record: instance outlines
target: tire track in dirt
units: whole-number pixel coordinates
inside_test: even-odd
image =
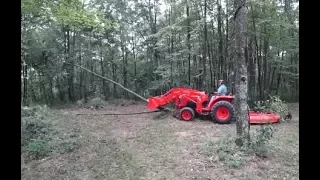
[[[199,147],[205,142],[209,140],[216,140],[224,133],[223,128],[228,129],[231,127],[217,125],[209,121],[198,120],[190,122],[180,121],[174,118],[170,118],[155,120],[152,119],[152,115],[148,114],[136,116],[131,116],[128,119],[124,118],[118,121],[114,121],[111,123],[113,136],[119,138],[119,143],[131,153],[139,164],[146,177],[141,179],[173,179],[204,179],[200,177],[207,177],[206,180],[212,173],[212,169],[208,170],[207,159],[199,154]],[[120,107],[118,111],[123,113],[125,108]],[[143,109],[143,107],[136,106],[137,109]]]
[[[191,122],[178,121],[176,118],[170,118],[153,120],[153,115],[147,114],[141,114],[143,115],[125,116],[98,116],[90,117],[91,121],[95,124],[85,125],[89,123],[87,122],[82,125],[82,129],[94,139],[102,140],[104,136],[106,140],[111,137],[115,140],[117,144],[127,152],[133,155],[133,159],[141,169],[140,169],[146,177],[140,177],[140,179],[173,179],[192,179],[192,177],[199,177],[205,169],[205,164],[198,152],[197,146],[202,143],[201,137],[206,139],[211,136],[202,132],[195,132],[200,127],[194,126],[198,123],[197,121]],[[143,110],[144,106],[137,105],[135,106],[130,106],[130,109],[120,106],[112,113],[135,112]],[[199,124],[205,127],[202,128],[210,128],[213,124],[210,122],[203,122]],[[106,109],[98,113],[105,113],[110,112]],[[84,122],[89,120],[80,120]],[[102,128],[104,126],[107,128]]]

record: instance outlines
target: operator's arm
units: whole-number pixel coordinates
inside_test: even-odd
[[[214,92],[214,95],[220,95],[222,90],[222,86],[220,86],[217,91],[218,92]]]

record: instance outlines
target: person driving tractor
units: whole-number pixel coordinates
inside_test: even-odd
[[[215,91],[214,94],[215,95],[219,96],[223,96],[227,95],[227,88],[224,83],[224,80],[219,80],[219,85],[220,85],[216,93]]]

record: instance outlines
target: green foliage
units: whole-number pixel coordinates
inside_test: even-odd
[[[197,88],[195,77],[201,67],[206,66],[206,75],[203,89],[211,89],[215,84],[214,80],[221,77],[231,77],[235,67],[228,64],[235,61],[234,50],[234,23],[232,19],[233,3],[228,1],[228,6],[218,11],[217,2],[225,5],[226,1],[216,2],[208,1],[207,5],[211,10],[204,14],[201,10],[201,1],[188,1],[189,7],[189,18],[186,14],[186,1],[161,2],[155,1],[150,4],[146,1],[140,1],[92,0],[88,1],[76,0],[58,0],[54,1],[32,0],[23,0],[21,5],[22,13],[22,59],[25,63],[27,69],[26,88],[24,100],[26,104],[34,102],[48,104],[68,102],[72,100],[76,101],[83,98],[85,93],[88,98],[94,96],[97,89],[109,94],[115,98],[124,98],[124,91],[119,88],[113,89],[112,83],[105,83],[103,88],[101,79],[91,77],[92,75],[76,68],[65,68],[64,61],[70,61],[83,66],[123,84],[126,78],[126,87],[146,97],[152,95],[152,90],[163,91],[168,90],[170,86],[180,86]],[[253,77],[256,73],[261,75],[259,87],[272,95],[276,89],[281,98],[292,99],[298,98],[299,52],[298,38],[299,32],[299,7],[295,8],[292,1],[287,2],[288,6],[284,10],[284,2],[276,1],[262,1],[253,0],[247,2],[248,11],[247,15],[248,43],[248,54],[254,55],[248,59],[253,65],[248,66],[248,76]],[[266,94],[259,90],[258,85],[251,85],[252,98],[260,97],[256,93]],[[256,58],[260,60],[261,65],[267,64],[266,68],[258,68],[258,72],[251,73],[252,68],[257,66]],[[204,41],[204,32],[207,32],[208,41]],[[189,54],[190,58],[190,85],[189,82]],[[222,22],[221,27],[217,26],[219,18]],[[207,57],[204,65],[203,56]],[[206,55],[204,55],[204,46],[206,49]],[[219,53],[223,53],[222,60]],[[161,7],[167,7],[164,11]],[[292,90],[292,94],[287,93]],[[280,75],[280,81],[277,80]]]
[[[85,99],[84,98],[82,99],[77,101],[76,103],[78,107],[83,107],[85,103]]]
[[[251,108],[256,109],[258,109],[269,112],[273,112],[279,114],[281,118],[282,121],[287,120],[286,117],[290,112],[288,106],[285,102],[286,101],[281,100],[279,96],[269,96],[269,99],[265,101],[263,101],[256,103],[255,102],[255,107],[253,107],[254,105],[251,105]]]
[[[89,106],[93,106],[91,107],[98,108],[104,106],[106,104],[104,100],[103,99],[99,97],[95,97],[95,98],[89,100],[88,105]]]
[[[270,141],[272,138],[275,130],[272,126],[268,125],[262,125],[251,137],[250,143],[244,145],[240,147],[236,145],[235,140],[236,142],[236,137],[231,136],[233,135],[228,135],[222,138],[217,142],[209,142],[203,149],[202,153],[208,156],[211,163],[216,163],[212,161],[219,161],[228,167],[236,168],[241,166],[245,164],[249,158],[253,155],[264,158],[269,156],[267,155],[271,150]]]
[[[35,114],[35,110],[34,112],[35,108],[23,107],[21,107],[21,116],[23,117],[34,116]]]
[[[288,106],[285,102],[286,101],[281,100],[279,96],[270,96],[270,100],[266,101],[266,108],[272,112],[274,112],[280,114],[281,118],[281,120],[286,120],[286,116],[290,113]]]
[[[224,137],[217,142],[210,142],[203,148],[202,153],[208,156],[211,163],[216,163],[216,161],[218,161],[222,162],[225,166],[230,167],[234,167],[234,168],[242,166],[245,163],[248,156],[243,148],[239,148],[235,143],[235,138],[230,135]]]
[[[230,167],[238,167],[244,164],[245,162],[246,156],[245,151],[244,151],[235,144],[235,139],[230,137],[228,138],[222,139],[222,140],[218,142],[218,147],[216,152],[217,152],[219,160],[225,162],[225,166],[226,165]]]
[[[52,6],[52,11],[54,16],[58,23],[59,24],[66,27],[79,31],[83,29],[88,28],[92,29],[101,28],[99,25],[101,22],[100,16],[96,17],[97,13],[86,10],[83,9],[82,1],[78,0],[61,0]]]
[[[51,122],[47,120],[52,115],[49,109],[45,106],[41,106],[37,106],[29,107],[25,107],[21,108],[22,119],[21,130],[21,144],[25,151],[27,156],[32,159],[37,159],[45,157],[49,152],[48,142],[50,139],[50,135],[53,131]]]
[[[38,106],[26,107],[21,108],[22,119],[21,128],[21,142],[22,152],[26,158],[30,160],[43,158],[51,155],[55,153],[67,153],[71,152],[77,148],[78,146],[77,142],[78,140],[76,136],[67,136],[71,133],[69,129],[58,127],[57,121],[61,118],[56,115],[46,106]]]
[[[55,147],[56,151],[57,151],[62,154],[66,153],[70,153],[72,152],[79,147],[79,144],[76,139],[72,138],[68,139],[67,139],[60,141],[57,145],[57,147]]]
[[[250,145],[247,151],[256,155],[260,157],[267,157],[270,148],[269,144],[274,134],[275,130],[271,125],[265,124],[267,125],[261,125],[259,129],[257,129],[256,135],[253,136],[251,140]]]
[[[45,3],[45,1],[43,0],[22,0],[21,3],[21,10],[22,14],[26,15],[27,14],[39,14],[41,11]]]
[[[21,116],[24,117],[34,116],[34,117],[39,119],[43,119],[48,116],[52,115],[52,113],[49,108],[45,105],[44,106],[38,105],[34,105],[36,106],[27,107],[29,106],[21,107]]]
[[[46,141],[42,140],[31,140],[27,145],[26,149],[27,155],[34,159],[38,159],[43,157],[47,155],[47,147],[48,145]]]

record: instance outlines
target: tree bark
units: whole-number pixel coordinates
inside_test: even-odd
[[[101,67],[101,75],[104,76],[105,76],[105,73],[103,59],[103,53],[102,49],[103,51],[102,40],[102,36],[100,39],[100,64],[101,62],[100,67],[101,65],[100,69]],[[102,85],[103,93],[105,100],[108,100],[108,94],[105,82],[105,80],[102,80]]]
[[[132,39],[133,45],[133,54],[134,68],[134,82],[135,92],[138,92],[137,83],[137,66],[136,61],[135,46],[135,38],[133,35]],[[137,97],[135,96],[135,100],[138,100],[136,99]]]
[[[219,60],[220,66],[219,70],[220,74],[220,79],[223,79],[224,78],[223,73],[224,75],[224,71],[223,67],[224,69],[223,63],[224,59],[223,58],[223,41],[222,30],[222,26],[221,9],[221,0],[217,0],[218,8],[218,27],[219,43]]]
[[[188,84],[190,87],[191,83],[191,46],[190,41],[191,35],[190,33],[191,29],[190,25],[189,6],[189,2],[190,1],[186,0],[186,6],[187,22],[187,39],[188,55]]]
[[[213,40],[215,36],[215,34],[213,20],[211,20],[212,32],[212,37],[214,37],[209,39],[211,39],[211,47],[212,61],[213,77],[213,88],[217,87],[216,86],[215,83],[216,85],[216,79],[217,69],[217,65],[215,55],[214,56],[215,45],[213,41]]]
[[[158,38],[154,37],[154,58],[156,66],[158,66],[160,64],[159,53],[157,47],[157,39]],[[152,31],[152,34],[156,34],[157,32],[156,23],[157,25],[157,19],[156,4],[156,0],[154,0],[154,6],[153,4],[154,14],[154,22],[152,26],[153,26],[152,29],[153,33]]]
[[[229,84],[230,83],[229,78],[229,69],[230,71],[229,62],[230,64],[229,59],[228,49],[229,37],[229,19],[228,21],[229,15],[229,10],[228,6],[229,2],[228,1],[230,0],[226,0],[226,17],[225,15],[226,21],[226,29],[225,46],[225,63],[227,72],[226,76],[226,80]]]
[[[266,95],[267,90],[268,86],[267,88],[267,83],[269,79],[267,79],[267,73],[268,75],[267,69],[268,65],[267,56],[268,58],[269,41],[268,36],[267,25],[265,22],[263,27],[264,35],[264,54],[263,58],[264,56],[263,63],[263,86],[264,90],[263,97],[266,97],[267,93]],[[263,14],[265,14],[265,9],[263,9]]]
[[[81,99],[83,98],[83,94],[84,90],[83,85],[83,75],[82,71],[79,72],[80,75],[79,79],[80,83],[79,81],[80,98]],[[80,45],[79,50],[80,48],[79,57],[79,65],[82,66],[82,43],[80,33],[79,34],[79,45],[80,43],[79,47]]]
[[[254,101],[255,99],[255,73],[254,69],[255,69],[253,52],[254,47],[252,47],[252,42],[251,40],[248,46],[248,80],[249,88],[248,86],[249,95],[249,99]]]
[[[278,73],[277,82],[276,90],[275,94],[278,95],[278,91],[280,86],[281,75],[282,69],[282,65],[280,62],[280,68]],[[281,62],[283,62],[284,56],[284,52],[282,52],[281,57]]]
[[[249,126],[250,124],[248,120],[248,112],[247,97],[248,93],[247,91],[248,87],[247,82],[247,67],[245,61],[245,53],[246,43],[245,45],[246,23],[245,0],[235,0],[235,29],[236,35],[235,33],[236,43],[236,68],[235,70],[236,74],[235,85],[236,89],[235,95],[236,123],[236,127],[238,138],[240,141],[246,140],[250,140]]]
[[[28,90],[27,92],[28,88],[27,89],[28,85],[27,81],[28,73],[27,67],[28,69],[27,63],[26,65],[24,61],[23,63],[23,73],[24,71],[23,75],[24,73],[23,78],[23,85],[24,83],[23,90],[23,104],[26,105],[27,105],[27,100]]]
[[[75,101],[74,100],[73,95],[73,76],[72,72],[73,66],[71,66],[69,67],[68,78],[68,97],[71,102]],[[66,42],[67,40],[67,50],[66,54],[67,56],[67,60],[70,61],[71,59],[71,64],[73,64],[72,62],[72,58],[70,58],[70,31],[71,30],[67,29]]]
[[[207,14],[207,0],[205,0],[204,11],[204,41],[203,50],[204,48],[203,56],[203,60],[202,65],[203,65],[202,69],[203,67],[203,73],[201,82],[203,86],[206,81],[206,71],[207,55],[207,45],[206,47],[207,39],[207,24],[206,20]],[[202,87],[202,88],[206,89],[206,87]]]
[[[113,62],[112,64],[112,73],[113,81],[116,81],[116,66]],[[117,98],[117,91],[116,84],[114,84],[113,89],[113,97],[116,98]],[[113,54],[112,56],[112,62],[113,60]]]
[[[94,61],[90,58],[92,58],[92,44],[91,44],[92,42],[93,32],[90,32],[89,39],[89,48],[88,46],[89,57],[87,62],[92,62],[89,64],[90,66],[91,71],[93,71],[94,65]],[[90,95],[92,95],[93,94],[95,90],[95,86],[94,82],[95,80],[94,75],[91,74],[90,79],[90,84],[91,86],[90,91]]]
[[[255,93],[259,94],[259,100],[263,99],[262,98],[262,94],[261,79],[261,73],[259,51],[259,47],[258,43],[256,26],[255,21],[255,17],[253,13],[253,7],[251,3],[251,5],[252,19],[253,25],[255,46],[255,52],[256,56],[255,61],[255,79],[256,77],[255,81],[258,83],[255,83],[255,90],[258,86],[258,90],[254,92],[257,92]]]

